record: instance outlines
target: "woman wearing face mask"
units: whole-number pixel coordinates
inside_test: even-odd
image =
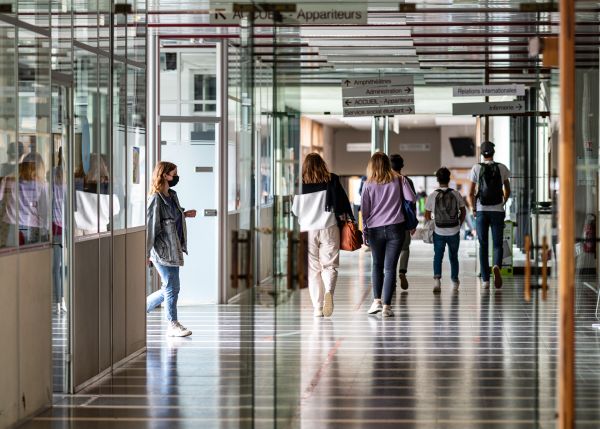
[[[187,254],[185,217],[196,217],[196,210],[185,211],[181,208],[176,192],[171,189],[178,183],[177,166],[171,162],[158,162],[154,170],[147,213],[148,222],[147,233],[147,254],[148,264],[154,264],[161,278],[162,284],[161,290],[155,292],[147,298],[147,312],[151,311],[166,300],[166,315],[169,325],[167,336],[178,337],[190,336],[192,332],[179,323],[177,315],[177,301],[180,288],[179,267],[184,264],[183,253]]]

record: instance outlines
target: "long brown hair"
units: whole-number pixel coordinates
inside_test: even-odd
[[[38,153],[27,153],[22,159],[18,167],[19,172],[19,176],[21,180],[29,181],[46,182],[46,176],[45,165],[42,156]]]
[[[384,152],[375,152],[369,161],[367,168],[367,181],[370,182],[380,184],[384,184],[392,182],[398,176],[392,169],[389,157]]]
[[[150,190],[150,194],[158,193],[162,192],[163,187],[166,181],[162,175],[168,174],[176,169],[177,167],[176,165],[170,162],[165,161],[161,161],[156,164],[153,172],[151,186]]]
[[[302,180],[304,184],[311,184],[327,182],[331,181],[331,174],[328,169],[326,163],[318,153],[310,153],[305,158],[302,169]]]

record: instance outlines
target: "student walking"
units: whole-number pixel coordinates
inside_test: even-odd
[[[399,259],[399,278],[401,287],[404,291],[408,289],[409,285],[406,275],[407,274],[410,251],[411,238],[416,230],[407,231],[406,230],[404,240]],[[404,167],[404,161],[400,154],[394,154],[390,156],[391,167],[397,174],[402,175],[402,170]],[[412,180],[407,176],[403,176],[406,180],[416,196],[415,188]],[[416,202],[412,204],[414,212],[417,211]]]
[[[306,155],[302,169],[302,185],[301,194],[294,197],[292,212],[297,216],[301,231],[308,231],[308,252],[309,290],[313,306],[315,317],[331,317],[334,308],[333,297],[338,274],[340,242],[340,222],[354,218],[348,197],[340,182],[339,177],[329,171],[325,162],[317,152]]]
[[[490,285],[489,247],[488,234],[490,227],[492,232],[494,265],[492,270],[494,275],[494,285],[497,289],[502,287],[501,269],[503,257],[503,234],[505,214],[505,205],[511,193],[510,184],[510,172],[506,166],[494,161],[495,145],[488,141],[481,144],[481,153],[484,159],[482,163],[474,165],[470,174],[470,184],[469,200],[473,215],[476,220],[476,229],[480,247],[479,252],[482,282],[485,289],[489,289]]]
[[[402,208],[404,198],[411,202],[416,202],[416,197],[407,180],[392,170],[390,160],[387,155],[381,152],[376,152],[370,159],[367,170],[367,180],[364,187],[361,200],[361,208],[363,215],[363,228],[367,242],[372,252],[372,279],[374,300],[367,314],[375,314],[381,311],[384,317],[390,317],[394,315],[391,306],[391,302],[396,280],[396,275],[399,256],[403,245],[405,234],[405,219]]]
[[[173,337],[183,337],[191,335],[191,331],[179,323],[177,312],[177,302],[180,289],[179,268],[184,265],[183,253],[187,253],[186,229],[185,218],[193,218],[197,215],[195,210],[184,211],[180,205],[176,192],[171,189],[179,182],[176,165],[169,162],[162,161],[157,164],[153,173],[149,204],[147,210],[148,225],[147,230],[147,256],[148,264],[154,265],[161,278],[162,288],[147,297],[147,312],[151,311],[166,300],[166,317],[169,322],[167,335]]]
[[[434,283],[433,294],[441,293],[442,263],[446,246],[448,247],[451,270],[451,279],[454,291],[458,291],[460,283],[459,278],[459,265],[458,254],[460,243],[460,229],[466,215],[466,206],[463,198],[457,191],[449,187],[451,173],[445,166],[436,171],[436,177],[440,187],[428,196],[425,207],[425,219],[429,221],[433,218],[435,226],[433,235],[434,257],[433,265],[434,271]]]

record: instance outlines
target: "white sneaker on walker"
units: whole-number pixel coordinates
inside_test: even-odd
[[[371,314],[375,314],[383,310],[383,307],[381,301],[375,300],[374,300],[369,310],[368,309],[368,314],[373,315]]]
[[[394,315],[390,305],[385,305],[384,307],[383,305],[382,316],[385,317],[393,317]]]
[[[329,291],[325,293],[324,297],[324,301],[323,310],[322,312],[324,317],[329,317],[332,315],[334,307],[333,300],[333,296],[332,292]]]
[[[438,294],[441,293],[441,279],[439,278],[434,278],[434,283],[433,292],[434,294]]]
[[[313,313],[314,317],[322,317],[324,316],[323,311],[321,308],[315,308]]]
[[[457,292],[459,289],[460,285],[460,281],[458,280],[454,281],[452,281],[453,289],[454,292]]]
[[[186,328],[177,321],[173,321],[175,322],[171,322],[170,326],[167,331],[167,336],[172,337],[184,337],[189,336],[193,333],[192,332]]]

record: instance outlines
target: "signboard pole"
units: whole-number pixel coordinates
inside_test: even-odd
[[[371,139],[371,153],[374,154],[377,150],[377,144],[378,124],[378,117],[374,116],[372,118]]]
[[[383,146],[383,152],[389,155],[389,118],[390,117],[386,116],[382,119],[384,119],[384,125]]]

